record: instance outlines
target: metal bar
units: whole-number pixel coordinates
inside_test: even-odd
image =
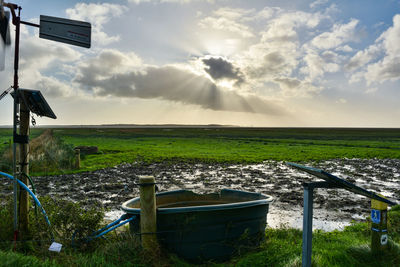
[[[303,219],[303,234],[302,255],[302,267],[311,267],[312,243],[312,231],[313,209],[313,193],[315,188],[341,188],[340,185],[333,183],[327,182],[322,182],[303,183],[304,191],[304,197],[303,202],[304,200]]]
[[[36,24],[24,21],[21,20],[20,23],[31,26],[40,28],[40,25],[38,24]]]
[[[19,104],[18,101],[19,96],[18,91],[19,86],[18,81],[19,50],[20,24],[20,16],[19,18],[20,13],[16,17],[14,12],[13,13],[13,22],[16,28],[15,37],[15,43],[14,66],[14,82],[13,86],[15,94],[14,101],[14,105],[13,128],[13,133],[15,137],[17,133],[18,107]],[[14,179],[13,187],[14,201],[14,232],[16,233],[18,230],[18,207],[17,203],[18,199],[17,194],[18,196],[18,188],[17,179]],[[17,170],[16,165],[16,155],[17,145],[14,139],[13,148],[13,174],[15,178],[18,178]],[[11,10],[14,11],[12,7]]]
[[[302,257],[302,267],[310,267],[311,265],[312,242],[312,230],[313,208],[313,191],[314,187],[306,184],[304,186],[304,200],[303,223],[303,234]]]
[[[339,185],[338,184],[324,181],[320,181],[322,182],[315,182],[307,183],[303,183],[303,187],[316,188],[344,188]]]

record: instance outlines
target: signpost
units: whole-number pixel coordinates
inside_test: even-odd
[[[388,204],[378,201],[374,199],[371,199],[371,217],[372,225],[371,229],[372,231],[371,236],[372,234],[371,241],[371,249],[374,254],[376,254],[386,249],[388,241],[387,228],[387,210]]]
[[[90,23],[73,20],[41,15],[40,18],[40,26],[39,37],[42,38],[55,41],[83,47],[90,48],[91,42],[91,25]]]
[[[56,116],[47,103],[40,91],[34,90],[20,89],[18,82],[19,54],[20,28],[20,24],[40,28],[38,37],[55,41],[83,47],[90,48],[91,42],[91,27],[90,23],[47,16],[40,16],[40,25],[24,21],[20,18],[21,7],[12,3],[6,3],[1,0],[0,5],[0,19],[1,41],[7,45],[8,20],[7,15],[3,16],[3,8],[5,7],[10,9],[12,17],[12,22],[15,26],[14,76],[13,89],[14,102],[13,123],[13,172],[14,176],[28,186],[29,164],[29,127],[30,111],[40,116],[44,116],[56,119]],[[28,193],[24,191],[20,191],[20,203],[19,216],[20,220],[18,222],[18,196],[18,186],[17,181],[15,178],[13,187],[14,195],[14,240],[17,240],[20,228],[22,235],[28,233],[28,212],[29,204]],[[17,144],[19,145],[20,155],[19,161],[17,165]]]
[[[387,205],[395,205],[397,204],[381,196],[357,186],[322,170],[293,163],[286,163],[290,166],[306,172],[326,181],[321,182],[304,183],[304,201],[303,224],[303,235],[302,258],[302,267],[311,267],[312,237],[313,195],[313,190],[316,188],[341,188],[367,197],[371,199],[372,209],[371,213],[372,225],[372,238],[371,249],[374,253],[383,250],[387,243],[387,215]]]

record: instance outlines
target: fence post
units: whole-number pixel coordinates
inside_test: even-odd
[[[372,253],[377,254],[387,249],[388,238],[387,231],[387,210],[388,204],[377,200],[371,199],[371,219],[372,223],[371,230],[371,249]]]
[[[80,169],[80,149],[75,148],[75,169]]]
[[[158,245],[156,233],[157,229],[156,218],[156,208],[155,185],[155,178],[152,176],[139,176],[140,194],[140,217],[141,235],[141,240],[143,249],[151,251],[158,251]]]
[[[23,239],[28,238],[29,234],[29,208],[30,204],[28,192],[24,190],[20,190],[19,206],[19,218],[21,237]],[[26,185],[29,186],[29,180],[27,176],[29,175],[29,140],[28,138],[27,143],[23,143],[19,144],[19,160],[20,170],[22,174],[20,177],[16,176]],[[29,138],[30,131],[30,111],[23,101],[21,101],[20,106],[20,134]]]

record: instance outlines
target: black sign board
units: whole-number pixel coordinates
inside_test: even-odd
[[[288,162],[287,165],[294,167],[298,169],[306,172],[324,180],[330,183],[332,183],[340,187],[357,194],[365,196],[369,198],[378,200],[379,201],[384,202],[390,205],[395,205],[397,204],[376,194],[370,191],[366,190],[351,183],[345,180],[333,175],[322,170],[293,163]]]
[[[67,19],[55,17],[40,15],[40,24],[39,37],[42,38],[55,41],[83,47],[90,48],[91,44],[91,23]]]

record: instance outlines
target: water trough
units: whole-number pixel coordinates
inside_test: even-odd
[[[209,194],[199,194],[186,190],[169,191],[156,194],[157,220],[157,239],[163,247],[181,257],[191,261],[224,260],[229,258],[240,249],[251,246],[257,246],[265,235],[267,216],[269,205],[273,200],[272,196],[236,190],[223,189],[218,192]],[[136,197],[123,203],[121,207],[126,214],[139,216],[139,220],[130,221],[130,230],[137,234],[140,230],[140,198]]]

